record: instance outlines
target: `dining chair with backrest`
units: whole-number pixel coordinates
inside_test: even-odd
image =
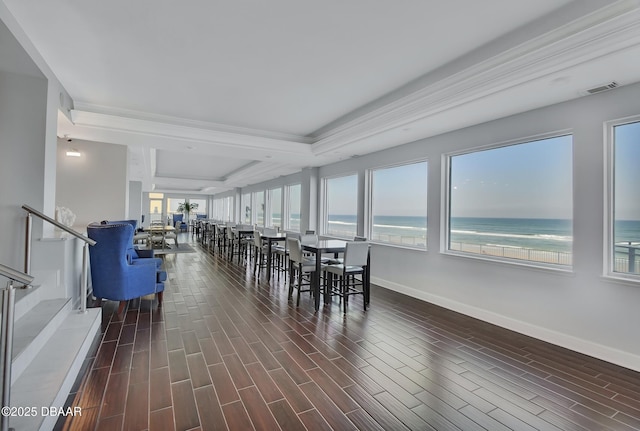
[[[228,249],[229,260],[233,261],[233,256],[238,256],[238,263],[241,263],[241,259],[244,255],[246,258],[246,249],[247,243],[243,237],[241,237],[237,230],[229,229],[229,239],[228,243],[229,251]]]
[[[344,259],[343,257],[334,257],[333,259],[329,259],[333,262],[331,263],[341,263],[345,260]],[[367,241],[367,238],[363,236],[354,236],[353,242],[354,241]]]
[[[256,230],[253,235],[254,259],[254,266],[253,273],[255,274],[258,268],[267,268],[267,258],[268,248],[264,243],[263,245],[262,234]]]
[[[255,230],[254,226],[249,224],[240,224],[237,229],[239,234],[240,241],[242,245],[242,249],[244,253],[249,253],[249,258],[251,258],[253,247],[253,234]]]
[[[175,230],[171,231],[172,230],[167,230],[165,231],[164,232],[164,237],[165,241],[169,239],[172,239],[174,242],[176,248],[180,247],[179,246],[178,244],[177,233]]]
[[[300,239],[300,233],[287,231],[285,234],[285,239],[284,243],[278,243],[274,248],[277,259],[278,271],[288,273],[289,271],[289,263],[288,265],[289,255],[287,239],[290,238],[295,238]]]
[[[262,235],[265,236],[275,236],[278,234],[278,230],[276,228],[268,227],[264,227],[262,231]],[[279,257],[277,253],[277,245],[272,245],[271,251],[272,257],[276,258],[277,263],[276,263],[278,267],[280,266],[280,262],[278,261]],[[267,244],[264,248],[265,257],[267,252],[269,252],[269,248]],[[263,242],[265,241],[263,238]]]
[[[301,233],[300,238],[301,245],[313,245],[318,243],[319,239],[318,235],[314,234],[302,234]],[[305,256],[309,257],[313,255],[313,253],[303,252]]]
[[[215,248],[216,234],[217,232],[216,227],[216,223],[211,221],[207,221],[203,222],[206,227],[206,230],[204,234],[204,239],[209,249],[210,248],[212,247]]]
[[[367,271],[369,248],[369,243],[365,241],[351,241],[346,243],[343,263],[331,263],[322,265],[322,270],[329,275],[334,275],[339,277],[338,287],[334,286],[332,281],[332,277],[326,277],[325,280],[327,294],[341,297],[343,301],[344,314],[346,313],[349,296],[357,294],[363,295],[364,310],[366,311],[367,303],[367,291],[368,287],[365,278],[365,271]],[[356,275],[361,275],[360,279],[356,279]]]
[[[312,292],[312,282],[309,275],[316,271],[316,260],[303,255],[301,242],[298,238],[292,237],[288,237],[286,241],[289,254],[289,287],[288,298],[292,299],[293,289],[297,288],[298,292],[296,304],[298,307],[300,303],[300,296],[302,292]],[[297,282],[294,285],[294,278]],[[307,285],[306,289],[302,288]],[[308,276],[305,278],[305,273]]]
[[[189,223],[194,223],[196,221],[203,221],[207,219],[208,218],[207,214],[196,214],[195,220],[193,220]]]
[[[141,242],[145,245],[149,246],[150,236],[149,232],[145,232],[142,228],[138,229],[137,226],[137,220],[125,220],[133,226],[134,230],[133,243],[137,244]],[[142,220],[144,221],[144,216],[142,216]]]
[[[216,224],[215,228],[217,229],[216,236],[217,244],[219,252],[223,252],[226,248],[227,242],[227,237],[226,233],[228,229],[227,229],[226,225],[225,225],[221,223],[220,224]]]
[[[155,220],[150,222],[150,232],[149,245],[152,247],[159,246],[163,246],[165,242],[164,233],[164,224],[159,220]]]

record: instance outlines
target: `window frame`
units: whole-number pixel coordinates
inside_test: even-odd
[[[636,283],[640,283],[640,274],[627,273],[614,271],[615,265],[615,131],[615,127],[629,124],[640,123],[640,114],[632,116],[607,121],[603,123],[604,141],[604,212],[603,277],[611,279]]]
[[[530,260],[509,258],[454,250],[449,249],[451,226],[451,161],[453,157],[457,156],[513,146],[567,136],[571,136],[572,140],[571,154],[572,152],[571,162],[572,180],[574,169],[574,159],[575,135],[573,129],[560,130],[507,140],[444,153],[441,156],[441,209],[440,254],[452,256],[485,261],[564,273],[573,273],[575,263],[572,259],[571,265],[554,264]],[[574,233],[575,226],[573,225],[575,208],[574,195],[575,183],[572,182],[572,191],[571,195],[572,203],[572,238],[576,237]],[[574,250],[575,242],[572,240],[572,258],[575,256]]]
[[[381,165],[368,168],[365,173],[365,193],[366,199],[365,206],[364,229],[365,235],[371,243],[384,246],[408,249],[424,252],[428,250],[428,189],[429,161],[427,157],[413,159],[390,164]],[[373,215],[374,172],[386,169],[390,169],[413,165],[425,162],[427,174],[426,193],[424,197],[427,207],[427,212],[424,214],[427,219],[427,235],[424,247],[414,246],[374,240],[373,237],[374,213]]]
[[[328,195],[327,193],[328,189],[327,185],[329,180],[354,176],[356,179],[355,198],[357,203],[358,196],[359,176],[357,171],[349,171],[351,172],[322,177],[321,182],[321,197],[320,217],[321,217],[319,226],[321,235],[331,238],[342,239],[353,239],[348,237],[341,237],[327,232],[328,222]],[[358,235],[358,223],[359,217],[358,210],[358,206],[356,203],[356,231],[353,236]]]

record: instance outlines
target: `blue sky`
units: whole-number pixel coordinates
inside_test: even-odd
[[[614,138],[615,146],[615,218],[621,220],[640,220],[640,122],[616,126]]]
[[[376,170],[373,174],[373,212],[374,216],[387,215],[427,216],[427,162],[420,162],[412,164]]]
[[[533,142],[471,153],[453,157],[451,164],[451,216],[456,217],[548,218],[568,219],[572,217],[572,137],[568,135]]]
[[[327,200],[328,208],[328,213],[334,215],[353,215],[357,214],[357,175],[352,175],[327,179],[327,189],[328,196]]]
[[[458,217],[546,218],[557,219],[572,219],[573,206],[572,135],[566,135],[536,141],[454,156],[451,162],[451,216]],[[426,215],[426,162],[377,170],[373,174],[373,209],[375,215]],[[640,220],[640,122],[616,127],[616,218]],[[357,175],[329,179],[329,214],[356,214]]]
[[[291,210],[292,208],[292,213],[298,214],[300,211],[300,199],[301,185],[297,184],[289,187],[289,203]]]
[[[451,213],[453,217],[553,218],[567,219],[572,217],[572,137],[568,135],[528,143],[475,152],[453,157],[451,175]],[[375,215],[425,215],[427,202],[427,168],[425,162],[374,171],[373,207]],[[329,179],[329,214],[356,214],[357,175]]]

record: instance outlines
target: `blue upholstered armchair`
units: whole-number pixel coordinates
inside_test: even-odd
[[[188,229],[187,222],[186,224],[183,220],[184,215],[182,214],[173,214],[173,224],[176,229],[176,230],[187,231]]]
[[[157,294],[159,306],[161,304],[166,272],[161,269],[162,259],[140,257],[132,245],[134,228],[127,221],[120,224],[113,222],[105,223],[92,223],[87,227],[88,236],[98,243],[90,249],[91,275],[94,295],[99,302],[103,299],[120,301],[118,313],[122,313],[128,300],[152,294]]]
[[[162,259],[153,257],[155,256],[153,249],[140,249],[133,244],[133,237],[132,239],[132,243],[129,250],[127,251],[133,263],[148,263],[148,261],[144,261],[138,262],[137,259],[141,258],[148,259],[150,258],[154,260],[159,271],[162,265]],[[108,225],[121,224],[130,224],[133,228],[133,234],[135,238],[135,234],[137,225],[137,220],[130,220],[108,221],[104,221],[100,222],[101,225],[110,224]],[[159,281],[166,281],[166,273],[164,274],[165,278]]]

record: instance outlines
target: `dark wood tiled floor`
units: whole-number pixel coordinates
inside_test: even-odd
[[[337,302],[315,314],[307,293],[297,309],[287,298],[287,290],[282,278],[267,283],[265,277],[253,278],[251,271],[197,246],[197,253],[170,255],[165,258],[169,278],[163,307],[155,310],[147,300],[131,307],[121,319],[115,314],[116,304],[103,305],[102,339],[95,355],[86,361],[86,373],[70,397],[71,405],[82,407],[82,415],[60,423],[58,428],[72,430],[316,430],[432,430],[640,430],[640,374],[511,332],[374,286],[370,308],[365,314],[360,298],[352,299],[346,316]]]

